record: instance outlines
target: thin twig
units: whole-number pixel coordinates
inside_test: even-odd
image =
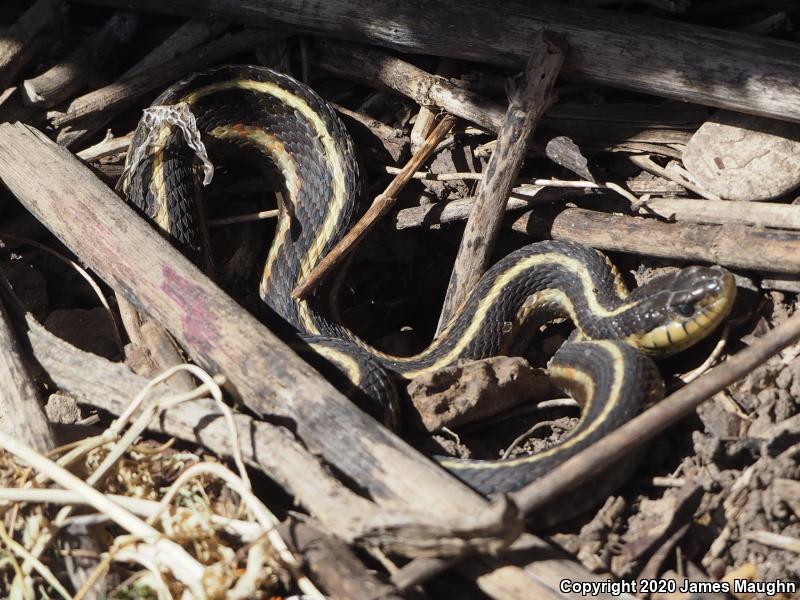
[[[79,264],[61,253],[35,240],[3,232],[0,232],[0,243],[4,239],[12,240],[17,243],[31,246],[46,253],[74,269],[89,285],[96,296],[107,313],[120,351],[124,353],[124,345],[117,321],[105,295],[99,285],[88,271]]]
[[[704,373],[716,362],[721,355],[726,345],[730,329],[730,323],[725,323],[723,330],[717,343],[709,355],[700,366],[685,374],[680,376],[680,379],[687,384],[701,376]]]
[[[132,133],[117,137],[111,137],[109,132],[105,139],[98,143],[76,153],[77,156],[86,162],[92,162],[111,155],[127,153],[128,148],[133,137]]]
[[[751,531],[745,533],[743,538],[754,541],[769,547],[800,554],[800,539],[768,531]]]
[[[365,214],[356,224],[303,281],[292,292],[292,297],[296,299],[303,299],[326,277],[328,273],[350,254],[380,218],[388,212],[395,203],[398,194],[412,178],[414,173],[427,159],[440,142],[454,126],[456,119],[450,115],[445,115],[428,137],[424,143],[387,187],[383,193],[378,196]]]
[[[561,428],[556,421],[550,420],[546,421],[542,421],[535,424],[514,439],[501,456],[501,460],[505,460],[509,458],[514,449],[525,440],[538,430],[547,427],[553,427],[555,426]]]
[[[593,189],[604,189],[609,186],[593,182],[577,180],[541,179],[518,178],[516,182],[519,185],[530,185],[560,187],[571,187]],[[447,181],[480,180],[484,179],[486,173],[480,172],[476,173],[470,172],[434,173],[430,173],[422,171],[418,171],[412,174],[413,179],[432,181]],[[397,174],[401,172],[400,168],[389,166],[383,167],[388,174]]]
[[[634,209],[640,208],[644,203],[643,198],[638,197],[618,184],[613,182],[599,183],[581,180],[537,179],[524,178],[520,177],[516,181],[516,186],[527,186],[608,190],[616,192],[630,202]],[[419,171],[413,174],[414,179],[429,181],[456,181],[475,180],[480,181],[484,179],[485,173],[462,172],[444,173],[430,173]],[[385,171],[390,174],[400,173],[400,168],[389,166],[384,166]]]
[[[628,155],[629,160],[644,170],[672,181],[688,189],[709,200],[718,201],[722,199],[710,192],[704,189],[696,183],[690,180],[682,173],[676,172],[674,169],[664,168],[655,163],[649,155]]]
[[[49,568],[41,562],[38,558],[34,556],[23,546],[15,541],[9,534],[0,520],[0,540],[7,549],[26,561],[31,563],[33,567],[51,587],[61,595],[66,600],[73,600],[68,591],[64,588]]]
[[[271,210],[259,211],[259,212],[214,219],[208,221],[208,227],[214,227],[247,222],[270,219],[277,217],[279,213],[279,209],[269,209]]]

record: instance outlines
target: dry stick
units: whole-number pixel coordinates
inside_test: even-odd
[[[555,218],[549,219],[527,212],[512,221],[511,228],[516,231],[541,237],[576,241],[602,250],[626,252],[690,262],[699,261],[748,270],[797,274],[800,270],[800,235],[790,232],[781,232],[736,225],[704,225],[684,223],[677,224],[661,222],[655,219],[617,215],[576,208],[568,208],[561,211]]]
[[[403,132],[364,114],[349,109],[333,102],[328,102],[342,117],[351,133],[359,141],[363,141],[366,146],[374,146],[373,137],[379,140],[386,154],[392,162],[397,163],[404,157],[409,144],[406,136]]]
[[[384,192],[377,196],[368,210],[352,228],[320,262],[316,267],[292,292],[292,296],[297,299],[305,298],[330,272],[334,268],[351,253],[362,239],[373,227],[378,220],[390,210],[395,203],[398,194],[412,178],[417,169],[424,163],[444,137],[451,130],[455,123],[455,118],[450,115],[445,115],[420,148],[387,187]]]
[[[442,56],[522,68],[527,58],[532,34],[544,28],[568,35],[571,52],[564,69],[583,79],[644,93],[800,122],[800,95],[796,67],[800,60],[800,46],[795,43],[635,15],[567,6],[563,2],[545,1],[509,0],[501,4],[493,0],[464,0],[454,3],[408,0],[392,3],[362,1],[354,11],[351,0],[328,0],[323,3],[310,3],[305,0],[215,0],[212,7],[217,18],[250,26],[274,27],[276,22],[306,32],[382,45],[401,51]],[[209,10],[209,0],[90,0],[94,3],[194,17]]]
[[[503,125],[499,133],[496,147],[487,166],[485,177],[481,179],[474,204],[467,223],[451,275],[438,326],[437,333],[448,323],[485,271],[499,231],[508,198],[516,180],[525,157],[528,142],[549,103],[551,90],[560,70],[566,51],[565,41],[545,30],[531,40],[532,50],[521,81],[511,97]]]
[[[654,104],[634,103],[611,103],[599,105],[574,104],[555,105],[548,113],[544,121],[562,134],[576,139],[585,140],[594,145],[607,145],[622,142],[639,142],[666,145],[686,145],[694,131],[708,118],[708,109],[695,105],[683,105],[677,106],[673,103]]]
[[[420,104],[420,108],[416,115],[416,119],[409,135],[412,152],[416,152],[432,130],[436,123],[437,111],[432,107],[425,104]],[[455,66],[454,62],[446,59],[441,59],[436,70],[436,76],[444,78],[455,74]]]
[[[129,134],[113,138],[108,138],[90,147],[76,153],[77,156],[88,163],[93,162],[108,156],[126,154],[131,142],[133,135]]]
[[[311,461],[314,455],[333,465],[382,508],[425,517],[425,521],[449,522],[455,514],[476,514],[489,505],[486,501],[362,413],[253,317],[249,315],[118,198],[73,155],[27,125],[0,123],[0,179],[36,217],[112,287],[136,302],[171,330],[195,360],[215,372],[223,372],[244,401],[253,411],[292,424],[292,432],[301,442],[295,449]],[[530,563],[521,568],[478,557],[464,565],[463,573],[493,598],[564,598],[557,590],[561,579],[600,580],[539,538],[525,533],[511,548],[527,551]],[[362,507],[343,502],[327,503],[328,508],[358,516]],[[281,460],[280,449],[265,441],[261,452]],[[296,486],[309,475],[300,469],[290,476]],[[306,495],[326,492],[316,490],[315,481],[304,481]],[[262,424],[276,435],[284,431],[276,425]],[[304,503],[314,499],[298,497]]]
[[[701,403],[740,379],[783,349],[800,339],[800,313],[793,316],[742,351],[710,370],[707,374],[692,382],[553,469],[541,478],[508,496],[524,513],[535,517],[535,513],[556,500],[565,493],[598,476],[624,456],[629,456],[657,435],[692,413]],[[403,568],[393,579],[405,586],[421,583],[454,563],[439,559],[418,559]],[[413,573],[413,581],[408,575]]]
[[[36,45],[36,37],[61,18],[64,4],[63,0],[39,0],[24,13],[16,23],[0,32],[0,90],[3,90],[11,84],[19,70],[34,56],[32,50]]]
[[[83,86],[93,72],[111,57],[117,48],[131,39],[138,27],[139,17],[136,13],[124,12],[117,12],[106,22],[104,26],[61,61],[34,78],[24,81],[22,85],[23,99],[27,104],[42,107],[52,107],[71,96]]]
[[[334,74],[372,87],[381,85],[410,98],[422,106],[437,106],[452,114],[492,131],[498,131],[502,125],[504,112],[502,106],[476,93],[456,87],[446,80],[376,48],[341,42],[323,40],[316,42],[315,65]]]
[[[522,187],[549,187],[595,189],[597,190],[606,189],[618,190],[619,186],[612,186],[612,184],[605,184],[581,180],[563,180],[551,178],[534,179],[526,178],[517,178],[516,183]],[[415,179],[433,181],[449,181],[482,180],[485,176],[485,172],[465,172],[433,173],[418,171],[411,176]],[[384,170],[390,174],[396,174],[401,171],[397,167],[385,166]],[[476,198],[467,198],[472,203]]]
[[[716,201],[722,201],[719,197],[704,189],[698,184],[690,179],[684,174],[669,168],[664,168],[655,163],[649,155],[642,155],[632,154],[627,157],[632,163],[646,171],[674,182],[688,189],[709,200]]]
[[[648,200],[645,204],[644,213],[656,214],[664,218],[675,221],[708,224],[733,224],[782,229],[800,230],[800,205],[792,204],[780,204],[772,202],[736,202],[720,200],[715,201],[711,200],[661,198]]]
[[[144,317],[139,323],[139,329],[135,335],[140,338],[143,346],[147,351],[158,372],[164,371],[172,367],[187,363],[176,343],[165,329],[159,324]],[[190,373],[180,370],[172,375],[169,380],[172,386],[181,391],[187,392],[198,387]],[[121,306],[128,301],[118,296],[118,302]],[[129,309],[134,309],[129,304]]]
[[[438,111],[434,108],[423,105],[421,105],[418,112],[409,136],[411,148],[412,152],[416,152],[432,130],[435,125]]]
[[[474,203],[474,198],[465,198],[444,203],[432,203],[399,210],[393,216],[395,228],[399,230],[420,227],[436,228],[443,224],[467,220]],[[505,206],[506,211],[511,211],[528,208],[535,204],[562,199],[568,196],[584,195],[587,191],[580,189],[570,189],[548,188],[541,186],[521,186],[512,189],[510,197]]]
[[[14,332],[4,308],[0,305],[0,428],[4,431],[40,452],[45,453],[56,446],[55,439],[48,423],[38,391],[26,369]]]
[[[216,227],[239,223],[242,223],[255,221],[276,218],[279,214],[279,209],[270,209],[268,210],[260,211],[253,213],[215,219],[209,219],[208,222],[209,227]]]
[[[348,545],[321,530],[318,523],[314,524],[312,519],[301,521],[295,521],[290,524],[279,527],[283,537],[289,539],[299,555],[303,557],[305,565],[315,582],[319,583],[322,588],[334,598],[356,598],[366,600],[402,600],[401,596],[397,594],[391,585],[380,581],[376,575],[368,570]]]
[[[727,267],[771,273],[797,274],[800,270],[800,233],[772,230],[733,224],[709,225],[689,223],[666,223],[656,219],[612,214],[578,208],[566,208],[552,216],[528,211],[518,216],[510,218],[507,224],[515,231],[543,239],[552,238],[579,242],[602,250],[623,252],[689,262],[696,261],[719,264]],[[472,202],[468,198],[446,204],[436,209],[436,205],[404,209],[394,214],[395,228],[400,229],[419,227],[434,227],[441,223],[464,220]],[[522,207],[525,200],[513,199],[508,204],[509,209]]]

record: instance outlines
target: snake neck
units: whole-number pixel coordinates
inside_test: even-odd
[[[424,351],[410,357],[397,357],[375,349],[343,326],[328,319],[323,311],[311,311],[315,318],[314,333],[335,337],[344,337],[368,352],[386,368],[407,379],[447,366],[458,360],[473,360],[494,356],[507,350],[520,326],[531,327],[529,315],[567,316],[574,322],[585,339],[612,339],[620,337],[615,318],[627,310],[624,290],[617,274],[600,254],[579,244],[553,241],[528,245],[510,254],[488,270],[446,328]]]

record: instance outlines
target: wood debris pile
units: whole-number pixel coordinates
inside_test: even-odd
[[[800,39],[794,3],[682,0],[509,2],[502,9],[489,1],[364,3],[280,0],[13,0],[0,5],[0,480],[0,598],[25,598],[570,598],[563,582],[661,582],[649,597],[678,600],[685,582],[731,587],[708,598],[762,599],[766,584],[786,583],[770,598],[800,598],[800,315],[795,315],[800,289]],[[191,72],[227,63],[263,65],[294,76],[318,92],[338,112],[357,146],[369,216],[297,291],[300,295],[351,257],[339,287],[338,312],[346,326],[383,351],[406,356],[425,349],[489,264],[528,242],[551,239],[579,242],[607,253],[633,287],[688,264],[718,264],[735,273],[738,297],[724,331],[659,365],[669,397],[562,468],[507,498],[486,500],[428,459],[436,455],[489,459],[523,456],[555,445],[577,420],[576,403],[554,390],[541,369],[571,333],[570,323],[549,323],[524,357],[498,357],[457,364],[419,378],[403,390],[403,424],[396,434],[365,415],[281,341],[263,315],[257,284],[277,210],[268,181],[246,165],[220,164],[206,196],[214,265],[213,282],[162,240],[115,192],[138,119],[159,93]],[[587,485],[602,467],[633,454],[646,457],[626,484],[587,513],[544,530],[536,515],[544,506],[593,491]],[[602,588],[600,598],[634,597]]]

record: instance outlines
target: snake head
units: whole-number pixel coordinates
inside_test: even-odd
[[[681,351],[704,338],[713,331],[730,312],[736,293],[735,281],[732,274],[720,267],[707,267],[693,266],[655,279],[633,291],[626,301],[638,302],[635,330],[624,336],[627,342],[652,356],[665,356]]]

